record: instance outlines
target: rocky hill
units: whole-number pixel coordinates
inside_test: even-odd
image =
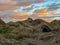
[[[47,22],[43,20],[39,19],[33,20],[30,18],[26,19],[28,20],[15,22],[4,23],[0,18],[0,45],[60,45],[60,20],[55,20],[50,23]]]

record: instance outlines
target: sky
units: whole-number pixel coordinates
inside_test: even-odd
[[[59,18],[60,14],[60,0],[0,0],[0,17],[3,21],[7,22],[12,21],[16,22],[14,21],[22,21],[28,18],[36,19],[40,18],[38,19],[42,19],[48,22],[50,22],[56,19],[56,20],[60,20],[60,16]]]

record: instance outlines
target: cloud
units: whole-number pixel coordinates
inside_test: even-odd
[[[11,6],[0,4],[0,11],[8,10],[12,10],[16,8],[18,6]]]
[[[23,5],[28,5],[32,3],[42,2],[44,0],[0,0],[0,3],[6,5],[12,5],[23,6],[21,5],[25,6]]]
[[[51,10],[55,10],[60,9],[60,4],[58,4],[54,3],[54,4],[48,6],[49,8],[47,9]]]
[[[60,13],[59,9],[60,11],[60,0],[0,0],[0,15],[1,13],[0,17],[2,14],[3,17],[9,17],[10,20],[11,19],[12,21],[11,17],[12,18],[19,19],[17,18],[24,19],[25,19],[29,17],[37,18],[41,18],[38,16],[42,15],[46,16],[48,13],[48,15],[52,15],[56,14],[56,16],[59,12]],[[43,18],[41,19],[46,19],[46,21],[48,21],[47,18]],[[35,14],[35,13],[39,13],[40,14]],[[52,20],[50,17],[49,20],[51,19]],[[16,20],[13,19],[14,21]],[[7,20],[8,18],[6,18]],[[53,13],[52,14],[52,12],[53,12]],[[23,13],[24,13],[24,14],[23,15]],[[45,13],[46,13],[46,14],[45,15]],[[3,16],[3,15],[4,15],[5,16]],[[53,17],[53,19],[54,19],[54,18]],[[5,19],[5,18],[4,18],[4,19]]]
[[[12,5],[16,4],[16,1],[8,0],[0,0],[0,4]]]
[[[22,13],[16,12],[18,13],[13,13],[9,16],[16,19],[21,19],[28,18],[28,12],[20,12]]]
[[[38,2],[42,2],[44,0],[13,0],[11,1],[15,1],[19,4],[25,2],[35,3]]]

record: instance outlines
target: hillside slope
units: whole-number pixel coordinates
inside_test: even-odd
[[[56,21],[58,20],[54,20],[54,21],[50,23],[46,22],[43,20],[39,19],[33,20],[30,18],[26,19],[28,20],[15,22],[10,22],[6,24],[5,23],[1,20],[0,22],[2,22],[4,23],[0,23],[0,45],[60,45],[60,20]]]

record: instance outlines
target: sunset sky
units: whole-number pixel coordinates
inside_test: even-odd
[[[42,16],[51,15],[59,15],[60,13],[60,0],[0,0],[0,17],[3,21],[7,22],[12,21],[16,21],[21,20],[21,21],[26,19],[30,17],[31,18],[35,19],[39,18],[40,20],[39,16],[44,15]],[[56,17],[52,18],[40,18],[42,19],[49,22],[53,21],[55,19],[59,20],[60,18],[59,16],[58,18]]]

